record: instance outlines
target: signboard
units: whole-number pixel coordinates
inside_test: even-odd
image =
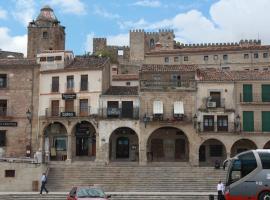
[[[17,126],[17,122],[4,121],[0,121],[0,126],[9,127],[16,127]]]
[[[75,115],[75,112],[61,112],[61,117],[75,117],[76,113]]]
[[[76,99],[76,93],[65,93],[63,94],[62,95],[62,99],[65,100],[71,100]]]

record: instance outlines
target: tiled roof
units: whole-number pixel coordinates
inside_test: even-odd
[[[138,78],[139,78],[137,74],[118,74],[116,75],[112,75],[112,80],[115,81],[125,81],[138,80]]]
[[[131,95],[138,95],[138,87],[134,87],[122,86],[111,86],[105,93],[104,95],[128,95],[126,96]]]
[[[109,59],[110,58],[103,57],[93,56],[90,56],[86,57],[75,57],[73,61],[68,65],[64,68],[72,69],[70,68],[85,68],[93,70],[100,69],[102,69],[104,65]]]
[[[14,65],[19,66],[17,65],[21,66],[30,65],[28,66],[33,65],[37,65],[37,63],[35,59],[29,59],[25,58],[17,59],[11,58],[9,59],[0,59],[0,66],[16,66]]]
[[[196,71],[198,69],[197,65],[156,65],[146,64],[141,67],[140,72],[178,72],[176,71],[187,72]]]
[[[254,46],[214,46],[196,47],[183,47],[178,49],[164,50],[152,50],[151,52],[147,52],[146,55],[158,55],[162,54],[162,55],[178,53],[191,53],[210,52],[215,52],[222,51],[220,52],[227,51],[236,51],[261,50],[268,50],[270,49],[270,45],[266,45],[260,46],[256,45]]]
[[[256,71],[252,70],[248,71],[232,71],[213,69],[200,69],[198,75],[199,73],[199,79],[202,81],[243,81],[248,80],[246,81],[259,80],[269,80],[270,82],[270,71]]]

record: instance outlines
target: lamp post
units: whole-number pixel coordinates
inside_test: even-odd
[[[146,129],[146,127],[147,123],[151,120],[149,119],[151,118],[147,117],[146,113],[143,118],[143,121]]]
[[[29,144],[26,148],[26,157],[31,157],[32,145],[32,112],[28,109],[26,113],[26,116],[29,122],[30,126]]]
[[[194,127],[196,130],[197,132],[197,116],[198,115],[194,114],[193,119]]]

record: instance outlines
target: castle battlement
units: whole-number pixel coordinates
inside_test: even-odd
[[[144,33],[145,32],[144,29],[133,29],[135,30],[130,30],[130,33]]]
[[[104,41],[102,42],[107,41],[107,38],[93,38],[93,40],[97,41],[101,41],[99,42]]]
[[[174,33],[174,30],[172,29],[159,29],[159,33]]]

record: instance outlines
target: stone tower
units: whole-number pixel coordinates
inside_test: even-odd
[[[107,39],[105,38],[93,38],[93,52],[94,54],[99,51],[104,50],[107,48]]]
[[[36,20],[33,20],[33,21],[29,23],[28,30],[27,58],[35,58],[37,53],[39,53],[45,50],[64,50],[65,48],[65,27],[60,25],[60,23],[57,19],[53,11],[53,9],[48,6],[44,6],[41,10],[39,15]]]

